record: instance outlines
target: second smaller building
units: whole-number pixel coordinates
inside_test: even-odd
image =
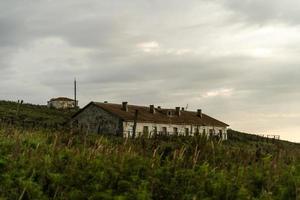
[[[47,104],[49,108],[63,109],[67,109],[76,108],[78,102],[75,103],[75,100],[65,97],[59,97],[57,98],[53,98],[49,100]]]

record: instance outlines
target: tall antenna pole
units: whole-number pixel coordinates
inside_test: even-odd
[[[76,77],[74,80],[74,99],[75,103],[74,101],[74,107],[77,108],[77,86]]]

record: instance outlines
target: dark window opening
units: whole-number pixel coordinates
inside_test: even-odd
[[[209,133],[210,137],[212,137],[214,133],[214,130],[213,129],[209,129]]]
[[[167,133],[167,127],[162,127],[162,133],[165,134]]]
[[[99,124],[98,127],[97,133],[100,134],[101,132],[101,126]]]
[[[189,136],[189,128],[185,128],[185,135],[188,136]]]
[[[143,136],[148,137],[149,133],[149,127],[148,126],[144,126],[143,129]]]
[[[157,126],[153,127],[153,134],[155,134],[156,136],[157,132],[157,127],[155,127]]]
[[[222,130],[219,130],[219,134],[220,140],[222,138],[223,132]]]
[[[175,127],[173,129],[174,136],[175,134],[177,137],[178,133],[178,129],[179,128]]]
[[[199,128],[195,128],[194,130],[194,134],[197,135],[199,135]]]

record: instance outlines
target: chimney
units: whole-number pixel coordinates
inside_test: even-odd
[[[128,102],[122,102],[122,110],[123,110],[127,112],[128,112]]]
[[[197,116],[201,118],[202,118],[202,111],[203,110],[199,109],[197,111]]]
[[[161,106],[158,106],[157,109],[160,110],[161,110]]]
[[[176,107],[175,110],[175,114],[178,116],[182,115],[181,114],[180,107]]]
[[[186,109],[183,107],[180,109],[183,111]]]
[[[150,105],[150,113],[155,114],[155,109],[154,105]]]

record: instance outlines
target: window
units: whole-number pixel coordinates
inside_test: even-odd
[[[209,129],[209,133],[210,137],[212,137],[214,132],[214,130],[213,129]]]
[[[97,129],[97,133],[100,134],[101,132],[101,125],[99,124]]]
[[[148,126],[144,126],[143,129],[143,134],[148,134],[149,132],[149,127]]]
[[[185,135],[188,136],[189,136],[189,128],[185,128]]]
[[[168,116],[172,116],[172,112],[170,111],[168,111],[167,114]]]
[[[206,134],[206,129],[203,129],[203,134]]]
[[[134,128],[133,125],[129,125],[131,126],[128,126],[128,137],[129,137],[133,136],[133,132]]]
[[[162,132],[163,134],[167,134],[167,127],[162,127]]]
[[[223,131],[221,130],[219,130],[219,135],[220,139],[222,139]]]
[[[153,126],[153,131],[152,129],[153,133],[154,134],[156,135],[157,133],[157,127],[155,126]]]
[[[196,128],[194,128],[194,133],[195,135],[199,135],[199,130],[196,126]]]
[[[176,127],[173,128],[173,133],[174,135],[178,135],[178,128]]]
[[[144,126],[143,129],[143,131],[142,136],[145,137],[149,137],[149,127],[148,126]]]

